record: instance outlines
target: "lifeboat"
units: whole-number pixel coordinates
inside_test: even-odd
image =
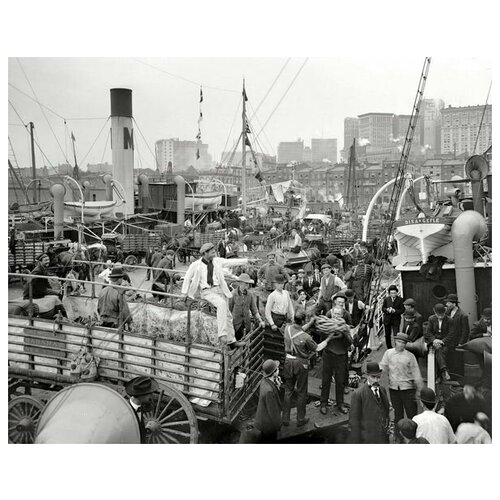
[[[102,216],[107,216],[112,215],[114,209],[117,205],[117,200],[111,201],[89,201],[83,202],[83,212],[84,218],[89,219],[99,218]],[[82,202],[64,202],[64,208],[65,216],[69,216],[75,218],[81,217],[82,211]]]
[[[195,193],[190,195],[186,194],[185,199],[185,208],[190,209],[195,211],[207,209],[215,209],[221,204],[222,200],[222,193],[214,191],[213,192]]]

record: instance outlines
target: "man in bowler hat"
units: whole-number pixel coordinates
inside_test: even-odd
[[[144,420],[144,413],[152,409],[152,396],[159,388],[159,384],[155,379],[145,376],[139,376],[128,381],[125,387],[126,392],[130,397],[129,402],[135,413],[139,422],[141,438],[141,443],[145,443],[147,439],[147,424]]]
[[[382,371],[377,362],[368,362],[366,368],[366,373],[367,383],[356,389],[352,396],[349,422],[351,431],[350,438],[351,442],[357,444],[388,444],[389,403],[386,391],[380,385],[380,380]]]

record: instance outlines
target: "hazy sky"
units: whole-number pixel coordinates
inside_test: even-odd
[[[110,129],[107,125],[93,146],[110,113],[109,89],[116,87],[130,88],[133,92],[133,114],[140,131],[136,129],[136,166],[155,168],[154,159],[148,147],[153,151],[155,140],[176,137],[182,140],[195,140],[199,107],[199,84],[204,87],[202,138],[214,160],[218,160],[227,141],[230,150],[241,129],[241,85],[245,76],[249,106],[248,117],[260,106],[252,124],[258,133],[280,100],[303,64],[306,58],[278,58],[19,58],[10,58],[8,66],[9,99],[24,122],[34,121],[40,146],[52,165],[65,162],[65,156],[72,162],[69,134],[72,130],[76,138],[77,158],[81,165],[111,160],[110,145],[105,143]],[[311,138],[337,138],[339,151],[343,146],[343,118],[369,112],[390,112],[410,115],[424,59],[423,55],[406,57],[309,58],[259,138],[261,146],[255,150],[275,155],[279,141],[293,141],[300,137],[309,146]],[[442,98],[446,105],[458,106],[484,104],[492,76],[492,62],[486,58],[441,57],[432,58],[425,94],[425,98]],[[9,135],[20,166],[29,166],[29,151],[27,135],[11,105],[9,105]],[[37,103],[18,90],[33,98],[33,90],[39,102],[67,119],[67,133],[62,119],[44,107],[44,114]],[[283,72],[266,99],[260,104],[283,67]],[[37,165],[48,164],[37,149]],[[51,128],[57,137],[61,147],[57,143]]]

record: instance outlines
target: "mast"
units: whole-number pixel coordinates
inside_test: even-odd
[[[242,215],[246,215],[246,144],[247,140],[246,109],[246,100],[247,100],[245,88],[245,81],[243,78],[243,85],[242,98],[243,102],[242,107],[242,179],[241,183],[242,199]]]
[[[33,122],[29,122],[30,133],[31,145],[32,170],[32,176],[34,181],[36,178],[36,162],[35,158],[34,139],[34,134],[33,132],[34,126]],[[38,198],[36,188],[36,183],[34,183],[35,185],[33,199],[33,203],[37,203],[38,202]]]

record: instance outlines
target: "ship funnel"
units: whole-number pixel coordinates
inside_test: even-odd
[[[185,179],[181,176],[178,175],[174,177],[174,180],[177,185],[177,224],[184,225],[185,215]]]
[[[148,176],[144,174],[140,174],[137,179],[138,187],[139,203],[143,210],[149,210],[149,180]]]
[[[465,167],[465,173],[467,178],[471,180],[473,198],[474,206],[474,210],[478,212],[482,215],[484,214],[483,203],[482,199],[484,195],[482,182],[486,177],[488,173],[488,162],[482,155],[472,155],[467,161]]]
[[[111,139],[112,155],[113,177],[119,185],[123,186],[125,203],[122,209],[125,215],[132,215],[134,212],[134,146],[133,127],[132,108],[132,90],[128,89],[117,88],[110,90],[111,102]]]
[[[64,197],[66,193],[66,189],[64,185],[58,183],[54,184],[50,187],[50,193],[54,200],[53,204],[54,220],[54,239],[63,239],[64,219]]]
[[[477,320],[476,287],[473,258],[473,241],[481,238],[487,233],[487,226],[484,217],[476,211],[468,210],[460,214],[453,223],[451,230],[452,239],[454,251],[456,284],[457,288],[457,294],[461,303],[461,307],[468,316],[470,325]]]

